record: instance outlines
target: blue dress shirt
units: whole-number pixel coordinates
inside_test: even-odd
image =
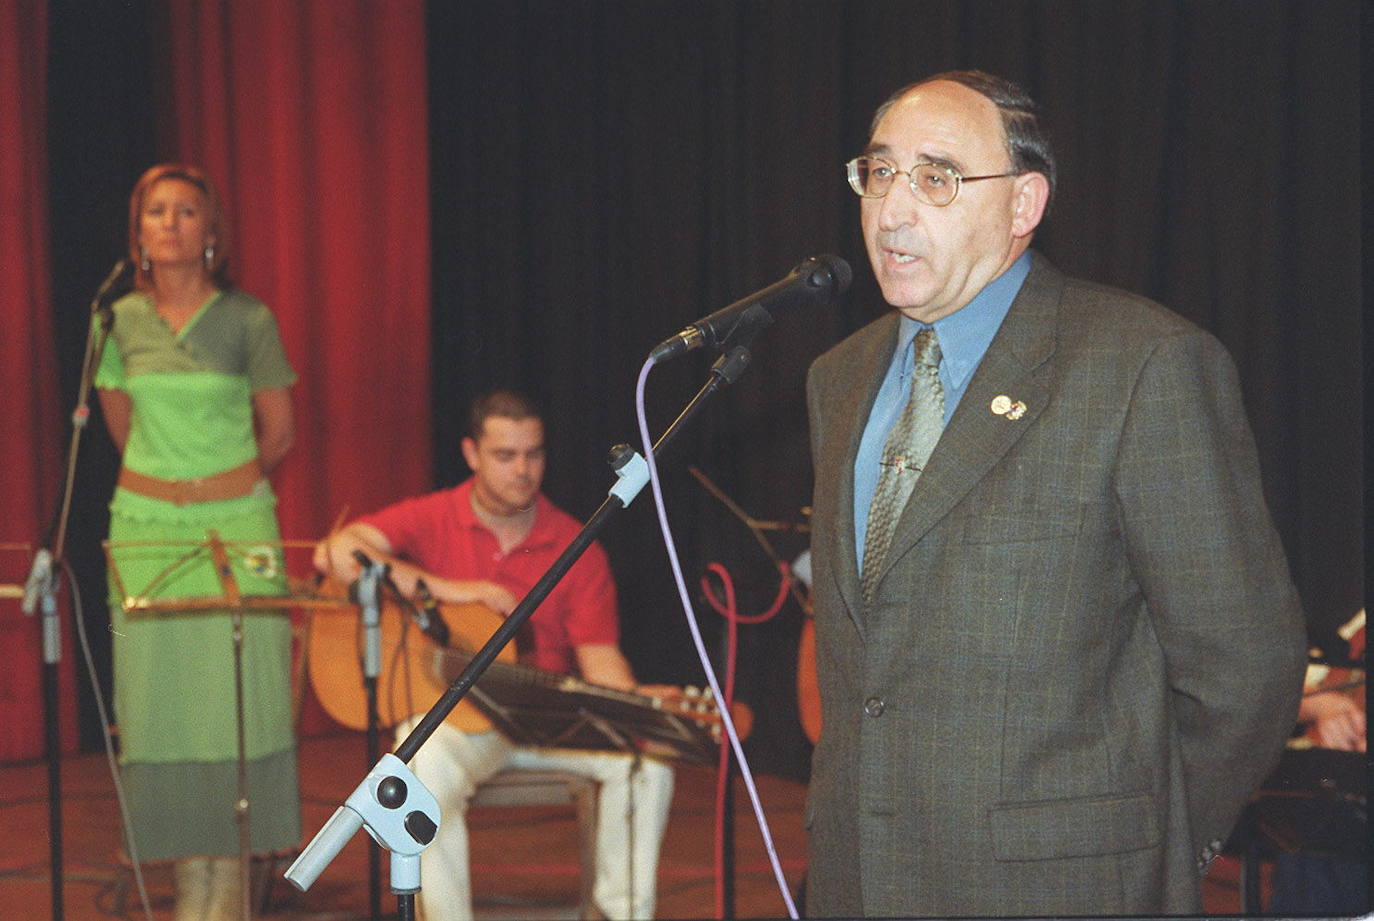
[[[944,393],[944,423],[949,422],[971,379],[1030,270],[1031,258],[1028,250],[1020,256],[1007,271],[992,281],[967,305],[933,324],[942,354],[939,374]],[[858,567],[862,571],[868,512],[878,480],[882,453],[889,433],[907,401],[914,364],[912,342],[918,331],[929,326],[902,314],[895,349],[869,417],[855,460],[854,500],[855,542]]]

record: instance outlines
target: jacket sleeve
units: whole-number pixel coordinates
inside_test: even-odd
[[[1220,343],[1204,332],[1192,330],[1162,339],[1142,367],[1127,410],[1114,479],[1131,568],[1140,585],[1165,659],[1174,727],[1180,741],[1193,843],[1203,865],[1226,837],[1248,798],[1276,761],[1295,720],[1305,662],[1306,635],[1301,610],[1280,543],[1262,495],[1258,462],[1233,364]]]

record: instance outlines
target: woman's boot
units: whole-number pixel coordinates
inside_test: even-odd
[[[176,860],[173,867],[175,894],[175,906],[173,921],[204,921],[208,904],[210,880],[210,857],[189,857]]]
[[[239,921],[243,916],[240,879],[240,862],[238,858],[211,858],[209,872],[209,888],[205,921]]]

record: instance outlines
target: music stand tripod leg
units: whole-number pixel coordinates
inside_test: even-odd
[[[239,836],[239,880],[241,915],[243,921],[251,921],[251,845],[250,800],[248,789],[246,761],[246,731],[243,671],[244,615],[242,594],[233,575],[224,543],[216,532],[212,530],[207,534],[214,567],[224,595],[230,602],[231,628],[235,682],[235,709],[237,744],[237,798],[235,810]]]

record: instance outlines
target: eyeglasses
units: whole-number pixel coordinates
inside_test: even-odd
[[[963,176],[951,166],[927,162],[915,164],[910,171],[899,170],[891,163],[878,157],[856,157],[846,164],[849,184],[856,194],[865,198],[882,198],[888,194],[898,174],[906,174],[912,192],[918,200],[937,207],[948,206],[957,196],[962,183],[1020,175],[1014,172],[969,177]]]

